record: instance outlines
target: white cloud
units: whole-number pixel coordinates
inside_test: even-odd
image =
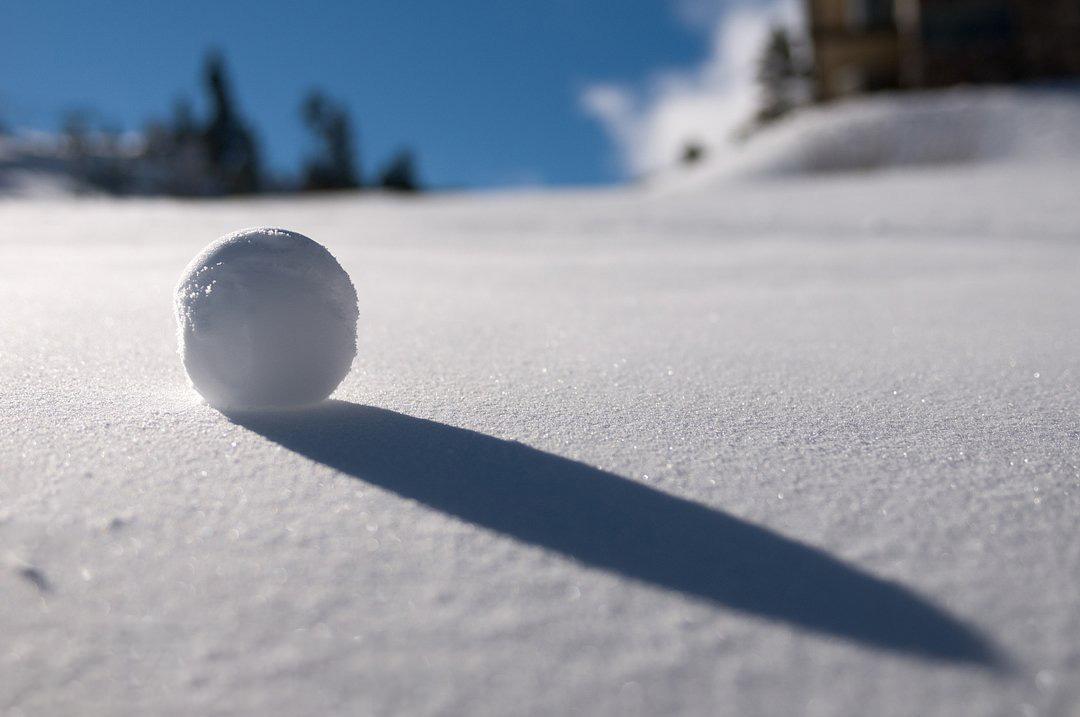
[[[688,0],[680,5],[680,17],[689,22],[712,22],[710,56],[698,67],[691,70],[657,73],[641,88],[599,83],[586,88],[579,97],[584,111],[601,122],[611,137],[618,151],[621,165],[630,175],[640,175],[655,171],[675,163],[688,143],[703,143],[714,155],[725,150],[736,130],[748,120],[756,107],[757,93],[754,80],[757,59],[770,26],[778,24],[799,26],[799,4],[793,0],[782,0],[767,7],[742,5],[724,11],[726,4],[702,0]]]

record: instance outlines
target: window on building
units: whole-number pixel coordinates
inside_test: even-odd
[[[847,0],[846,8],[849,27],[856,30],[871,30],[892,28],[894,24],[894,0]]]
[[[1007,41],[1014,32],[1011,3],[1007,0],[954,0],[950,2],[937,1],[924,3],[922,21],[924,41],[933,44],[951,44],[967,42]]]

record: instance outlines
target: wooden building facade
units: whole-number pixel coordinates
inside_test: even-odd
[[[1080,0],[806,0],[815,64],[815,94],[819,100],[884,89],[940,87],[961,83],[1004,83],[1049,78],[1080,76]]]

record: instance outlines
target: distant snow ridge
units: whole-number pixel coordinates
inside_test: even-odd
[[[0,135],[0,197],[63,197],[78,193],[85,190],[73,176],[71,162],[64,154],[64,148],[57,137],[39,133],[33,133],[26,136],[18,137]]]
[[[1080,162],[1080,91],[1021,88],[960,88],[933,92],[893,94],[857,99],[807,109],[751,138],[731,159],[704,172],[735,176],[762,176],[881,169],[903,166],[998,162]]]

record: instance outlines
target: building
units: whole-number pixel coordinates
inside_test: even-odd
[[[1047,78],[1080,76],[1080,0],[806,0],[815,64],[815,96],[820,100],[884,89],[939,87],[962,83],[1004,83]]]

